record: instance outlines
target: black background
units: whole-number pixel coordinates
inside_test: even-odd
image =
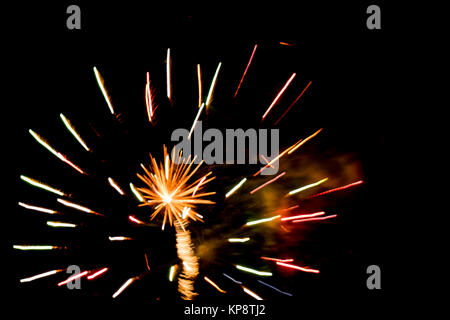
[[[79,159],[80,166],[86,165],[94,176],[89,190],[95,190],[96,179],[118,167],[122,168],[117,179],[131,176],[135,159],[144,159],[146,149],[167,140],[171,129],[186,125],[185,119],[193,119],[195,112],[184,111],[196,101],[195,65],[201,62],[205,85],[212,77],[218,62],[222,60],[221,83],[215,92],[216,112],[210,125],[236,128],[258,126],[259,122],[250,122],[264,112],[274,93],[293,72],[297,72],[297,91],[286,96],[285,107],[310,80],[314,82],[302,101],[310,108],[296,113],[294,108],[282,124],[285,147],[321,127],[326,128],[327,136],[321,143],[338,151],[356,153],[361,163],[366,184],[344,204],[351,218],[343,226],[341,242],[348,251],[335,253],[322,280],[316,283],[294,282],[298,296],[284,301],[275,297],[270,303],[273,320],[285,313],[295,313],[298,308],[337,302],[342,311],[352,313],[359,304],[371,310],[382,309],[392,299],[396,278],[390,252],[394,251],[391,236],[393,213],[391,187],[386,185],[391,171],[391,151],[388,142],[401,108],[392,99],[399,76],[399,56],[396,49],[404,31],[395,23],[396,9],[379,1],[382,11],[382,30],[367,30],[365,10],[370,3],[344,4],[314,3],[258,3],[244,5],[240,3],[211,3],[206,6],[124,2],[116,3],[79,1],[75,3],[64,2],[56,4],[31,4],[15,5],[5,12],[8,23],[6,36],[7,42],[8,98],[4,113],[5,168],[7,189],[3,203],[5,247],[8,264],[8,285],[12,305],[18,312],[26,301],[42,305],[34,310],[46,310],[47,304],[73,307],[81,305],[132,307],[134,311],[162,310],[169,305],[170,299],[160,305],[144,285],[136,285],[129,298],[110,302],[112,287],[119,287],[127,276],[112,276],[97,287],[78,293],[55,289],[53,282],[32,283],[27,289],[18,285],[18,279],[73,261],[74,256],[86,261],[99,255],[95,248],[82,252],[77,251],[61,256],[14,252],[11,245],[21,241],[64,239],[64,233],[44,233],[34,227],[44,219],[33,217],[15,204],[19,201],[52,205],[51,199],[41,199],[41,193],[23,185],[18,176],[22,174],[57,183],[63,174],[66,180],[62,185],[71,185],[79,195],[97,197],[84,190],[85,181],[67,174],[67,169],[33,141],[27,131],[31,127],[64,152]],[[167,47],[171,48],[173,60],[175,114],[162,98],[160,128],[168,128],[166,132],[153,130],[151,138],[139,127],[146,125],[143,95],[145,72],[149,70],[160,97],[165,93],[164,59]],[[60,111],[92,135],[93,131],[83,122],[87,118],[107,134],[138,136],[143,139],[130,144],[127,139],[98,141],[99,159],[116,159],[95,165],[72,151],[78,147],[67,135],[58,134],[64,130],[59,119]],[[97,66],[105,79],[120,118],[111,117],[93,76],[92,66]],[[382,271],[382,291],[368,291],[365,285],[366,269],[369,264],[378,264]],[[168,266],[176,254],[151,244],[173,241],[171,236],[156,232],[146,240]],[[255,43],[259,45],[254,62],[255,68],[250,70],[237,101],[233,102],[232,96]],[[67,30],[65,9],[72,3],[81,6],[82,30]],[[100,255],[106,259],[134,261],[136,253],[146,248],[122,249],[124,256],[118,257],[108,248]],[[73,243],[85,248],[90,246],[98,229],[87,229],[86,233],[74,237]],[[107,212],[119,212],[129,204],[118,200],[102,206]],[[154,279],[164,287],[166,270]],[[254,302],[242,295],[231,301]],[[118,218],[110,227],[115,228],[123,221]],[[293,47],[280,45],[280,41],[291,43]],[[172,124],[167,120],[170,115],[175,117]],[[137,261],[135,273],[142,269]],[[108,193],[98,196],[108,198]]]

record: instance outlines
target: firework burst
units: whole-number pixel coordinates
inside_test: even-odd
[[[268,251],[258,247],[257,262],[249,267],[241,265],[248,257],[244,252],[256,252],[249,249],[259,238],[258,230],[265,232],[264,237],[302,225],[306,222],[320,221],[335,218],[336,214],[326,215],[325,211],[306,212],[298,205],[299,201],[312,199],[362,184],[362,180],[337,187],[323,175],[314,180],[305,179],[304,183],[297,184],[278,198],[271,193],[271,206],[264,207],[261,203],[270,192],[264,193],[278,183],[281,190],[280,181],[286,186],[286,177],[292,180],[293,174],[287,170],[270,179],[261,175],[262,170],[272,165],[281,158],[285,159],[321,132],[321,128],[311,135],[299,140],[270,161],[261,156],[265,161],[265,167],[254,174],[253,168],[245,176],[233,176],[222,180],[224,191],[215,198],[227,202],[218,207],[209,197],[217,193],[208,189],[215,178],[210,171],[202,172],[203,161],[197,161],[174,148],[170,154],[164,144],[162,157],[151,156],[147,165],[141,165],[143,172],[137,174],[142,185],[129,183],[131,193],[139,202],[132,201],[132,210],[142,206],[148,218],[126,214],[131,225],[148,226],[147,220],[161,220],[161,229],[165,228],[167,222],[174,227],[178,262],[171,262],[169,282],[178,277],[178,291],[183,299],[190,300],[196,298],[195,282],[200,272],[209,271],[201,261],[216,258],[214,250],[229,246],[242,248],[240,259],[235,259],[235,254],[219,259],[233,268],[237,274],[237,279],[247,276],[271,277],[276,266],[315,275],[321,273],[318,269],[292,264],[293,258],[285,259],[282,250],[275,245]],[[65,210],[75,210],[97,216],[101,219],[110,218],[100,205],[101,214],[77,203],[85,203],[72,195],[23,175],[21,179],[31,185],[59,196],[56,201]],[[222,64],[218,64],[205,98],[202,93],[202,75],[199,63],[197,65],[198,95],[198,109],[189,134],[189,140],[200,117],[207,115],[218,80]],[[209,277],[202,275],[204,280],[221,294],[231,293],[230,286],[237,285],[247,294],[257,300],[262,300],[260,296],[235,279],[236,274],[223,274],[222,280],[229,281],[224,285],[216,280],[216,273]],[[203,222],[202,209],[208,206],[230,214],[221,217],[220,225],[211,227],[196,239],[194,221]],[[145,88],[145,101],[148,119],[153,129],[156,125],[156,97],[147,71],[147,80]],[[30,130],[32,137],[56,157],[86,177],[87,173],[56,150],[34,131]],[[296,72],[292,74],[262,116],[262,120],[268,123],[267,114],[275,114],[280,98],[291,88]],[[62,113],[61,118],[74,138],[92,155],[95,145],[90,139],[84,140]],[[167,98],[171,106],[174,101],[172,82],[172,56],[168,48],[166,62]],[[112,115],[118,116],[99,71],[94,67],[95,78]],[[255,208],[254,212],[239,217],[240,229],[228,219],[232,210],[240,213],[245,210],[234,210],[244,202],[250,208]],[[15,244],[15,250],[64,250],[67,246]],[[113,196],[128,197],[119,175],[116,181],[109,177],[103,181],[115,190]],[[115,266],[94,269],[75,275],[80,279],[85,276],[88,281],[96,278]],[[256,44],[234,94],[241,96],[244,89],[240,89],[254,58]],[[59,214],[64,212],[19,202],[23,208],[48,214]],[[142,278],[142,274],[128,278],[113,295],[115,299],[134,282]],[[48,221],[47,226],[80,230],[80,226],[60,221]],[[63,269],[54,270],[22,279],[21,282],[28,282],[60,273]],[[310,81],[300,94],[278,120],[276,125],[300,99],[311,85]],[[257,280],[265,287],[287,296],[292,295],[267,283]],[[134,237],[117,236],[108,238],[111,242],[132,241]],[[153,272],[148,258],[145,254],[146,274]],[[318,193],[308,194],[309,189],[315,190],[326,185],[335,189],[319,189]],[[208,233],[213,235],[206,241],[199,240]],[[226,232],[217,231],[225,225]],[[295,172],[300,167],[296,163]],[[58,282],[61,287],[66,282]],[[160,104],[159,110],[165,108]]]
[[[196,205],[201,204],[214,204],[214,202],[203,198],[204,197],[215,194],[215,192],[202,192],[206,184],[214,179],[214,176],[207,179],[211,172],[191,183],[190,180],[200,167],[203,162],[199,162],[193,169],[194,159],[183,157],[181,153],[176,154],[174,149],[172,160],[168,155],[166,147],[164,147],[164,156],[165,162],[158,165],[157,160],[150,155],[151,160],[149,168],[143,167],[146,175],[137,175],[147,186],[146,188],[137,188],[143,195],[145,202],[139,206],[149,206],[154,207],[155,211],[151,214],[150,219],[154,219],[159,213],[163,212],[163,219],[162,228],[164,228],[167,219],[172,227],[174,221],[178,221],[179,225],[183,228],[183,220],[188,219],[203,221],[196,210]],[[173,157],[177,158],[173,161]]]

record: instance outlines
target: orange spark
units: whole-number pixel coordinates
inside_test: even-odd
[[[222,293],[226,293],[226,291],[222,290],[218,285],[208,278],[209,277],[204,276],[204,279],[215,288],[220,292]]]

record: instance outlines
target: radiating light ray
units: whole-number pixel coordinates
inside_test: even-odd
[[[281,217],[282,216],[278,215],[276,216],[257,220],[248,222],[244,225],[247,226],[249,226],[258,224],[272,221],[277,219]]]
[[[202,178],[195,188],[192,194],[192,196],[196,196],[195,195],[201,185],[205,180],[208,175],[212,173],[210,171],[208,174],[203,177]]]
[[[84,271],[84,272],[79,273],[72,276],[71,276],[65,280],[57,284],[59,286],[65,285],[66,284],[74,280],[78,279],[87,275],[88,273],[88,271]]]
[[[171,60],[170,49],[169,47],[167,51],[166,64],[166,71],[167,89],[167,96],[170,101],[171,99],[172,94],[171,89]]]
[[[110,236],[107,238],[111,241],[118,241],[133,240],[132,238],[123,236]]]
[[[118,185],[111,177],[108,177],[108,181],[111,186],[121,195],[122,195],[126,194],[124,192]]]
[[[282,89],[280,91],[271,104],[266,111],[262,117],[263,121],[267,115],[276,103],[292,81],[296,75],[296,73],[293,73]]]
[[[271,165],[276,161],[277,161],[286,154],[288,154],[288,152],[299,144],[303,139],[301,139],[298,141],[290,147],[286,149],[275,157],[262,168],[252,176],[256,176],[259,174],[266,168],[270,166],[270,167],[274,167]]]
[[[62,222],[54,221],[48,221],[45,223],[49,226],[54,227],[63,227],[74,228],[78,226],[75,224]]]
[[[57,189],[51,187],[40,182],[36,180],[23,175],[21,175],[20,178],[24,181],[34,186],[61,196],[65,196],[65,194],[61,191]]]
[[[35,206],[27,204],[20,202],[18,204],[23,207],[27,209],[41,212],[51,214],[57,214],[58,212],[54,210],[49,209]]]
[[[266,257],[262,256],[261,259],[270,261],[281,262],[292,262],[295,260],[290,258],[286,259],[282,259],[274,258]]]
[[[260,271],[250,268],[239,265],[236,265],[235,267],[240,270],[243,271],[250,273],[252,273],[261,276],[272,276],[272,273],[270,272]]]
[[[132,192],[135,196],[140,202],[144,202],[144,200],[142,196],[132,183],[129,184],[129,185]]]
[[[318,221],[325,220],[337,217],[337,215],[336,214],[332,215],[323,217],[309,218],[297,220],[294,220],[293,223],[298,223],[312,221]]]
[[[103,215],[92,210],[88,208],[68,201],[63,199],[58,198],[57,201],[62,204],[66,206],[83,212],[101,216],[103,216]]]
[[[169,155],[166,155],[165,160],[165,175],[167,181],[169,178]]]
[[[310,218],[320,216],[325,214],[325,212],[324,211],[320,211],[322,212],[318,212],[309,214],[303,214],[294,216],[290,216],[281,218],[281,221],[297,220],[298,219]]]
[[[39,274],[32,276],[27,278],[21,279],[20,280],[21,283],[34,281],[34,280],[50,276],[63,271],[65,269],[56,269],[58,270],[53,270]]]
[[[244,286],[242,286],[242,287],[244,291],[245,292],[257,300],[264,300],[261,297],[249,289]]]
[[[319,185],[328,180],[328,178],[325,178],[321,180],[311,184],[306,185],[297,189],[295,189],[289,192],[288,194],[291,195],[295,194],[308,189]]]
[[[129,214],[128,219],[132,222],[138,224],[143,224],[145,223],[135,218],[134,216],[130,215]]]
[[[153,97],[152,97],[150,81],[149,72],[146,73],[147,80],[145,90],[145,94],[146,108],[149,121],[152,123],[153,119]]]
[[[13,248],[19,250],[46,250],[61,249],[62,247],[55,246],[49,245],[13,245]]]
[[[176,266],[174,265],[172,266],[171,267],[169,273],[169,281],[172,282],[173,282],[175,271]]]
[[[128,286],[136,280],[135,278],[130,278],[111,296],[114,298],[115,298],[121,294]]]
[[[60,117],[62,120],[64,124],[69,131],[83,147],[86,151],[90,151],[90,150],[79,134],[76,131],[68,119],[61,113],[60,112]]]
[[[264,282],[260,280],[258,280],[258,282],[266,286],[271,288],[276,291],[280,293],[288,296],[292,296],[292,294],[282,291],[279,289]]]
[[[292,44],[284,42],[280,42],[281,45],[288,46],[295,46]]]
[[[106,267],[88,276],[87,279],[90,280],[94,279],[103,274],[110,269]]]
[[[95,66],[93,68],[96,78],[98,84],[110,110],[111,114],[114,114],[114,109],[111,102],[110,98],[104,86],[104,80],[103,78]]]
[[[146,264],[147,269],[150,271],[150,267],[147,255],[148,254],[144,253]]]
[[[254,55],[257,48],[257,44],[255,44],[254,48],[249,61],[246,67],[241,79],[234,95],[234,99],[236,97],[239,90],[246,74],[252,61]]]
[[[282,262],[276,262],[276,264],[282,266],[293,269],[309,273],[316,273],[316,274],[320,273],[320,271],[315,269],[308,268],[302,267],[295,265],[289,264]]]
[[[243,283],[234,279],[230,276],[224,273],[222,274],[229,279],[237,284],[241,284]]]
[[[182,218],[185,219],[188,215],[191,208],[189,208],[185,207],[183,210],[182,214]]]
[[[282,209],[277,210],[276,212],[278,213],[283,212],[287,212],[295,209],[299,207],[299,205],[295,205],[293,206],[288,208]]]
[[[211,85],[208,94],[207,99],[205,104],[206,108],[208,108],[211,102],[212,95],[216,84],[217,79],[221,66],[222,63],[220,62],[216,70],[215,74],[211,83]]]
[[[197,70],[198,88],[198,107],[200,108],[202,104],[202,86],[201,69],[200,64],[197,64]]]
[[[188,139],[189,141],[194,130],[201,113],[205,105],[204,104],[203,102],[195,118],[192,126],[188,136]]]
[[[250,194],[252,194],[263,188],[269,184],[274,182],[280,178],[287,173],[285,172],[284,172],[280,174],[276,177],[268,181],[260,186],[256,188],[251,191],[250,190]]]
[[[239,242],[241,242],[241,243],[249,241],[251,239],[248,237],[244,237],[246,238],[230,238],[229,237],[228,242],[234,243]]]
[[[204,280],[208,282],[210,284],[217,290],[222,293],[226,293],[226,291],[222,290],[219,286],[210,279],[208,277],[204,276]]]
[[[270,166],[271,168],[275,168],[266,157],[262,154],[261,155],[260,154],[261,158],[265,161],[266,165]]]
[[[296,145],[288,151],[288,154],[290,154],[292,153],[305,143],[316,136],[316,135],[320,133],[323,129],[321,128],[311,135],[305,139],[301,141]]]
[[[306,87],[303,90],[300,94],[295,100],[282,115],[275,123],[276,126],[281,120],[289,111],[298,101],[306,91],[311,84],[312,82],[311,80]]]
[[[66,158],[66,157],[54,149],[47,143],[37,134],[33,131],[34,130],[29,129],[29,132],[37,142],[43,146],[60,160],[66,163],[79,172],[83,174],[85,174],[85,172]]]
[[[247,178],[245,178],[243,179],[227,193],[226,192],[225,198],[228,198],[230,196],[244,184],[247,180]]]
[[[308,198],[308,199],[317,197],[334,192],[347,189],[348,188],[350,188],[359,185],[363,183],[363,180],[359,180],[359,181],[346,185],[339,187],[334,189],[328,190],[324,192],[313,195],[309,197]]]

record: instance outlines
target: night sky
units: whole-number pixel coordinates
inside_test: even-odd
[[[177,261],[173,231],[161,232],[159,224],[146,228],[131,228],[126,219],[135,202],[122,198],[105,184],[103,177],[112,176],[126,186],[135,177],[137,165],[148,160],[148,152],[159,156],[173,129],[183,127],[189,129],[197,111],[197,88],[196,65],[201,63],[204,92],[208,89],[218,63],[222,64],[213,102],[204,126],[215,128],[280,128],[280,151],[323,127],[323,133],[304,148],[305,164],[328,165],[327,170],[345,181],[345,174],[331,164],[337,158],[357,164],[355,171],[366,182],[361,187],[330,195],[325,205],[341,214],[339,222],[315,226],[304,246],[304,254],[322,267],[319,280],[295,272],[290,278],[285,275],[270,280],[295,296],[285,297],[249,282],[249,286],[265,295],[273,306],[272,320],[282,306],[292,310],[306,300],[343,301],[340,305],[381,303],[389,296],[391,273],[386,218],[393,214],[388,207],[391,199],[383,185],[388,178],[388,140],[394,117],[399,113],[388,103],[395,79],[390,78],[393,35],[392,11],[383,10],[382,30],[367,30],[365,9],[369,3],[339,5],[269,4],[248,5],[220,3],[209,8],[181,7],[170,3],[165,5],[76,1],[53,4],[13,5],[6,15],[11,14],[7,39],[11,55],[6,62],[10,71],[7,96],[11,96],[4,107],[4,157],[8,189],[3,197],[4,243],[8,265],[8,286],[15,309],[26,301],[65,305],[102,303],[106,306],[165,306],[179,300],[174,282],[168,286],[167,268]],[[112,217],[106,224],[96,217],[83,218],[74,211],[68,217],[84,225],[81,231],[51,230],[45,224],[47,216],[18,207],[18,201],[55,208],[55,196],[21,182],[21,173],[71,192],[76,200]],[[52,277],[22,285],[18,279],[72,264],[91,269],[103,265],[115,265],[115,269],[96,282],[84,282],[82,291],[57,287]],[[221,195],[260,165],[245,165],[237,168],[218,168],[216,175],[222,175],[211,186]],[[255,302],[238,289],[223,297],[205,282],[198,281],[199,302]],[[32,129],[47,139],[50,144],[89,173],[88,177],[79,175],[35,142],[27,130]],[[111,294],[129,277],[145,271],[144,252],[148,252],[155,267],[153,274],[134,284],[116,301],[111,301]],[[11,245],[28,242],[60,243],[71,248],[63,252],[16,252]],[[157,107],[157,125],[149,126],[145,108],[144,91],[147,70],[150,74]],[[200,229],[227,222],[236,227],[240,220],[219,218],[227,209],[223,199],[217,199],[217,211],[204,226],[197,226],[192,233],[201,238]],[[95,152],[87,154],[66,130],[59,118],[60,112],[69,118]],[[380,265],[382,272],[382,290],[377,292],[366,289],[366,267],[372,264]],[[171,49],[173,65],[173,105],[165,99],[165,61],[167,48]],[[91,69],[95,66],[100,70],[118,115],[111,116]],[[65,10],[72,3],[81,7],[81,30],[67,30]],[[263,124],[260,119],[270,103],[294,71],[297,77]],[[117,233],[130,232],[137,240],[136,245],[111,243],[106,239],[113,229]],[[313,84],[277,127],[272,125],[311,80]],[[237,97],[232,98],[255,44],[259,47]],[[232,270],[225,263],[210,265],[212,277],[229,286],[220,274]],[[57,281],[62,281],[66,275],[60,274]]]

